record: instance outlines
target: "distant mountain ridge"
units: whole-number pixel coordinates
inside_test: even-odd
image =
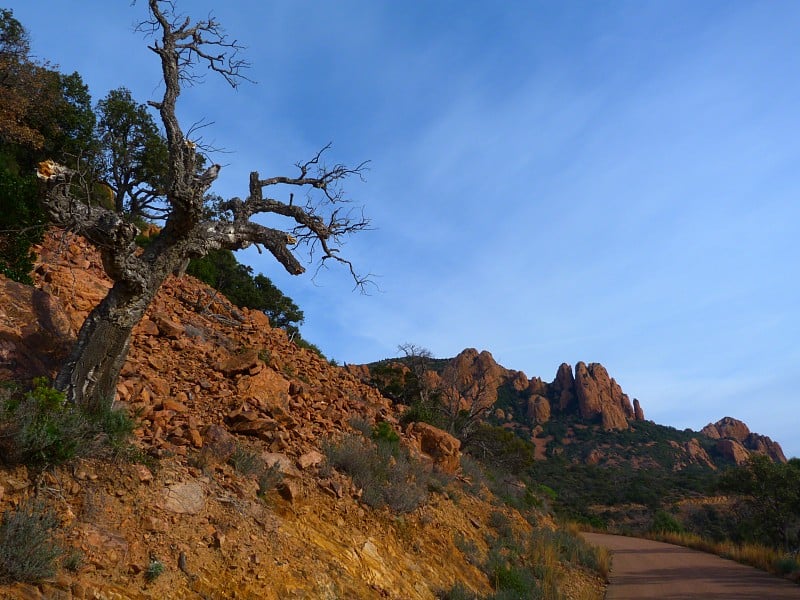
[[[437,359],[430,363],[429,384],[436,387],[444,374],[461,390],[482,389],[486,421],[515,432],[538,447],[537,457],[541,458],[558,451],[558,446],[575,444],[574,427],[591,427],[607,433],[641,429],[646,417],[640,400],[630,398],[602,364],[579,362],[573,367],[567,363],[561,363],[551,383],[536,377],[529,378],[524,372],[505,368],[496,362],[490,352],[467,348],[452,359]],[[775,462],[787,462],[779,443],[766,436],[751,432],[747,424],[731,417],[725,417],[718,422],[709,424],[698,432],[691,432],[692,438],[671,440],[675,456],[675,465],[700,464],[714,469],[728,463],[742,464],[754,453],[767,455]],[[402,369],[408,369],[403,359],[395,361],[388,359],[379,363],[349,367],[353,373],[382,387],[377,365],[395,364]],[[602,452],[595,448],[587,448],[582,459],[589,463],[602,461]],[[554,435],[554,420],[566,426],[565,436]],[[603,440],[599,434],[593,441]]]

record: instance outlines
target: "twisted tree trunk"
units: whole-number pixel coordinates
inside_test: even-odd
[[[84,408],[91,412],[102,412],[111,407],[115,396],[117,380],[128,354],[132,330],[141,319],[153,298],[153,291],[148,290],[144,293],[134,293],[123,283],[117,282],[102,301],[94,308],[81,327],[77,341],[69,357],[56,378],[56,387],[64,392],[68,398],[81,403]]]
[[[205,194],[219,174],[220,165],[214,164],[200,173],[201,158],[196,149],[198,144],[185,137],[175,112],[182,81],[192,81],[191,68],[201,61],[234,85],[246,63],[235,58],[239,45],[228,41],[214,18],[195,22],[175,14],[170,0],[147,0],[151,19],[142,23],[139,28],[155,37],[151,49],[160,57],[165,88],[161,101],[148,103],[158,110],[165,130],[168,153],[168,177],[162,200],[169,209],[163,228],[143,252],[134,242],[139,232],[128,216],[89,202],[93,181],[83,181],[79,173],[48,160],[39,165],[38,175],[44,182],[42,203],[53,224],[83,236],[100,250],[105,271],[115,284],[100,304],[91,312],[81,328],[76,344],[56,379],[56,387],[65,392],[67,400],[94,412],[109,408],[114,398],[118,376],[127,356],[133,328],[139,322],[168,275],[182,272],[190,259],[201,257],[216,249],[240,250],[254,244],[265,247],[291,275],[306,271],[292,252],[299,243],[318,251],[322,261],[330,259],[347,265],[359,287],[369,280],[357,276],[351,263],[339,255],[337,246],[343,236],[368,228],[368,220],[341,210],[341,204],[346,202],[339,184],[350,175],[361,176],[366,163],[351,169],[339,163],[327,168],[321,162],[327,146],[306,163],[298,163],[299,176],[261,179],[257,171],[250,174],[249,194],[244,200],[233,198],[209,208]],[[276,186],[295,186],[320,192],[319,203],[296,206],[290,193],[288,203],[264,195],[264,190]],[[288,220],[289,232],[252,222],[251,216],[267,212]],[[326,219],[317,212],[320,206],[327,210]]]

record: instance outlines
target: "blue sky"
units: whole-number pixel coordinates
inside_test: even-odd
[[[199,17],[212,10],[231,35],[246,45],[255,83],[233,91],[213,76],[181,97],[180,114],[185,124],[205,119],[204,139],[229,151],[214,158],[225,166],[214,190],[225,196],[246,195],[247,173],[292,174],[292,165],[332,141],[334,158],[352,164],[371,159],[367,182],[348,185],[351,196],[364,205],[376,228],[351,239],[343,249],[362,271],[376,273],[381,292],[359,296],[343,269],[332,268],[315,278],[286,276],[269,256],[246,250],[239,258],[270,277],[305,310],[304,335],[338,362],[360,363],[396,355],[398,343],[413,342],[444,358],[469,347],[489,350],[501,364],[551,381],[560,362],[602,362],[630,395],[640,399],[648,417],[660,423],[696,429],[727,415],[744,420],[754,430],[779,440],[789,455],[800,456],[797,380],[800,370],[800,289],[795,232],[800,222],[800,53],[797,48],[800,8],[797,2],[521,2],[344,0],[276,2],[183,0],[177,7]],[[132,24],[144,14],[145,2],[17,0],[5,3],[30,31],[35,54],[82,74],[96,100],[122,84],[141,102],[158,94],[159,67]]]

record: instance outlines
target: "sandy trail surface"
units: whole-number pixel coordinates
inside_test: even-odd
[[[590,543],[608,548],[613,554],[613,566],[605,600],[636,600],[655,598],[666,600],[686,600],[693,599],[716,600],[779,600],[800,598],[800,586],[750,567],[709,554],[669,544],[629,537],[590,533],[583,533]]]

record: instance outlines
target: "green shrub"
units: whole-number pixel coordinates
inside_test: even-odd
[[[146,569],[144,574],[145,578],[148,582],[152,582],[165,572],[165,565],[159,560],[152,557]]]
[[[407,512],[415,509],[426,500],[428,475],[422,466],[397,444],[381,440],[374,441],[358,435],[345,436],[338,444],[325,444],[324,449],[330,465],[349,474],[356,485],[363,490],[362,500],[367,504],[374,507],[385,505],[398,512]]]
[[[395,432],[390,423],[381,420],[376,426],[372,434],[372,436],[375,440],[382,441],[393,444],[398,443],[400,439],[398,434]]]
[[[236,449],[228,460],[228,463],[240,474],[246,477],[251,477],[255,478],[258,484],[258,495],[262,497],[272,490],[276,488],[283,478],[283,474],[280,469],[280,465],[276,462],[272,466],[268,466],[262,458],[255,452],[241,445],[237,445]]]
[[[499,511],[494,511],[490,514],[488,522],[491,527],[495,529],[501,538],[513,538],[514,534],[510,519],[506,515]]]
[[[262,458],[256,453],[238,444],[228,460],[228,462],[240,475],[248,476],[259,475],[266,467]]]
[[[797,559],[790,556],[788,556],[777,560],[776,560],[773,566],[776,573],[783,575],[787,575],[796,572],[800,572],[800,563]]]
[[[51,387],[45,378],[34,379],[33,388],[26,393],[17,392],[4,394],[0,408],[0,446],[5,449],[6,461],[33,465],[57,464],[76,457],[100,453],[105,450],[120,451],[134,428],[134,423],[123,410],[108,409],[98,413],[87,413],[77,406],[65,403],[64,395]]]
[[[479,554],[479,549],[474,541],[465,537],[461,532],[456,531],[453,537],[453,543],[464,555],[468,562],[476,565]]]
[[[57,516],[41,502],[29,500],[14,511],[5,512],[0,523],[0,582],[20,581],[25,582],[36,582],[54,575],[56,570],[56,562],[64,553],[62,546],[55,540],[58,524]]]
[[[272,466],[264,468],[260,473],[258,477],[258,495],[263,497],[269,492],[277,487],[283,481],[283,474],[280,469],[280,465],[276,462]]]
[[[663,510],[657,510],[654,515],[651,527],[651,531],[657,533],[680,533],[684,531],[684,529],[680,523],[670,514]]]
[[[28,284],[32,283],[30,275],[33,269],[34,256],[31,247],[42,240],[45,228],[46,219],[37,201],[37,183],[34,176],[18,176],[4,168],[0,168],[0,273],[13,280]]]
[[[511,565],[498,568],[489,574],[492,583],[495,589],[499,592],[506,592],[502,597],[513,598],[531,598],[531,592],[538,588],[538,584],[536,579],[531,571],[523,567],[514,565]],[[500,597],[495,594],[495,598]]]

